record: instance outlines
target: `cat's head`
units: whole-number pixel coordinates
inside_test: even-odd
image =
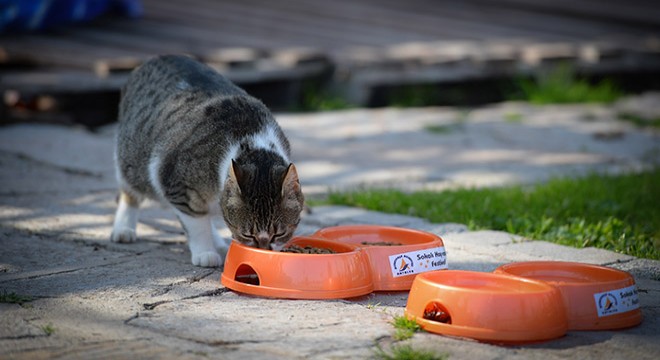
[[[293,164],[285,165],[259,166],[254,163],[239,164],[233,160],[222,194],[221,206],[225,222],[231,231],[234,239],[246,245],[266,249],[273,249],[291,239],[297,227],[304,204],[304,200],[295,166]]]

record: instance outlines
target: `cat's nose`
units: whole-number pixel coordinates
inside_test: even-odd
[[[261,232],[257,234],[257,239],[258,247],[263,249],[267,249],[270,250],[271,248],[271,238],[269,234],[265,232]]]

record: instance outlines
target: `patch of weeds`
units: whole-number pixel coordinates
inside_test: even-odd
[[[432,125],[427,125],[423,128],[427,131],[436,134],[448,134],[456,130],[457,126],[458,125],[452,124],[444,125],[434,124],[430,124]]]
[[[412,337],[414,333],[422,330],[421,326],[415,321],[410,319],[404,316],[397,316],[393,319],[392,323],[396,330],[395,332],[394,339],[398,341],[408,339]]]
[[[355,106],[339,95],[326,90],[315,90],[308,86],[303,93],[299,111],[322,111],[341,110],[354,108]]]
[[[573,67],[567,64],[562,64],[547,72],[539,74],[531,79],[520,78],[517,82],[517,86],[521,93],[522,99],[537,104],[566,103],[611,103],[623,95],[622,91],[613,81],[606,79],[593,84],[585,79],[577,76]]]
[[[436,134],[448,134],[454,132],[458,130],[462,130],[470,115],[470,109],[463,109],[456,113],[456,116],[453,122],[446,124],[428,124],[423,128],[427,131]]]
[[[381,303],[379,302],[377,303],[370,303],[366,305],[367,309],[371,310],[375,310],[377,307],[381,305]]]
[[[397,346],[392,346],[389,353],[384,350],[380,347],[377,348],[374,356],[376,359],[389,360],[444,360],[448,359],[448,354],[437,354],[428,350],[416,350],[410,345],[401,345]]]
[[[508,112],[504,114],[504,120],[509,123],[521,123],[523,119],[523,118],[522,114],[515,112]]]
[[[11,303],[18,304],[22,306],[26,303],[31,301],[34,300],[31,296],[24,295],[20,295],[13,292],[12,293],[8,293],[4,291],[0,295],[0,303]]]
[[[437,86],[430,84],[419,84],[417,85],[411,85],[403,86],[394,90],[390,98],[390,105],[397,107],[420,107],[434,105],[438,104],[439,92]]]
[[[637,115],[632,114],[628,113],[619,113],[617,116],[619,119],[630,122],[640,127],[645,127],[660,128],[660,118],[650,119],[645,119]]]
[[[44,325],[41,328],[44,333],[48,336],[52,335],[55,331],[55,329],[51,322],[50,324]]]

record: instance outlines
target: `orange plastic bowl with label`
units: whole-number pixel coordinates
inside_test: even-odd
[[[374,291],[394,291],[409,290],[416,275],[423,272],[434,270],[447,269],[446,256],[443,240],[437,235],[427,232],[395,227],[372,225],[347,225],[321,229],[312,236],[349,244],[361,248],[367,253],[372,269]]]
[[[557,288],[543,282],[509,275],[457,270],[426,272],[416,277],[411,288],[405,311],[406,317],[413,319],[426,331],[450,336],[470,338],[485,342],[505,344],[518,344],[545,341],[563,336],[567,330],[567,318],[561,294]]]
[[[235,241],[230,245],[221,279],[221,283],[228,288],[239,292],[266,297],[298,299],[325,299],[348,298],[364,295],[373,291],[370,268],[367,256],[363,251],[352,246],[327,240],[304,237],[296,237],[288,242],[286,246],[296,245],[330,249],[337,253],[331,254],[304,254],[272,251],[250,247]]]
[[[635,326],[641,323],[642,317],[634,279],[629,273],[615,269],[594,265],[571,262],[549,261],[532,261],[530,262],[520,262],[504,265],[496,269],[495,273],[508,274],[543,281],[555,286],[561,291],[567,310],[568,316],[569,330],[600,330],[625,328]]]

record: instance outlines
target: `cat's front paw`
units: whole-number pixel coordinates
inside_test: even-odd
[[[137,239],[136,231],[132,229],[127,228],[123,228],[118,230],[113,230],[112,234],[111,235],[111,241],[113,242],[124,243],[131,243],[136,241]]]
[[[207,252],[193,253],[192,256],[192,263],[197,266],[204,267],[218,267],[223,265],[223,259],[218,253],[211,251],[205,251]]]

